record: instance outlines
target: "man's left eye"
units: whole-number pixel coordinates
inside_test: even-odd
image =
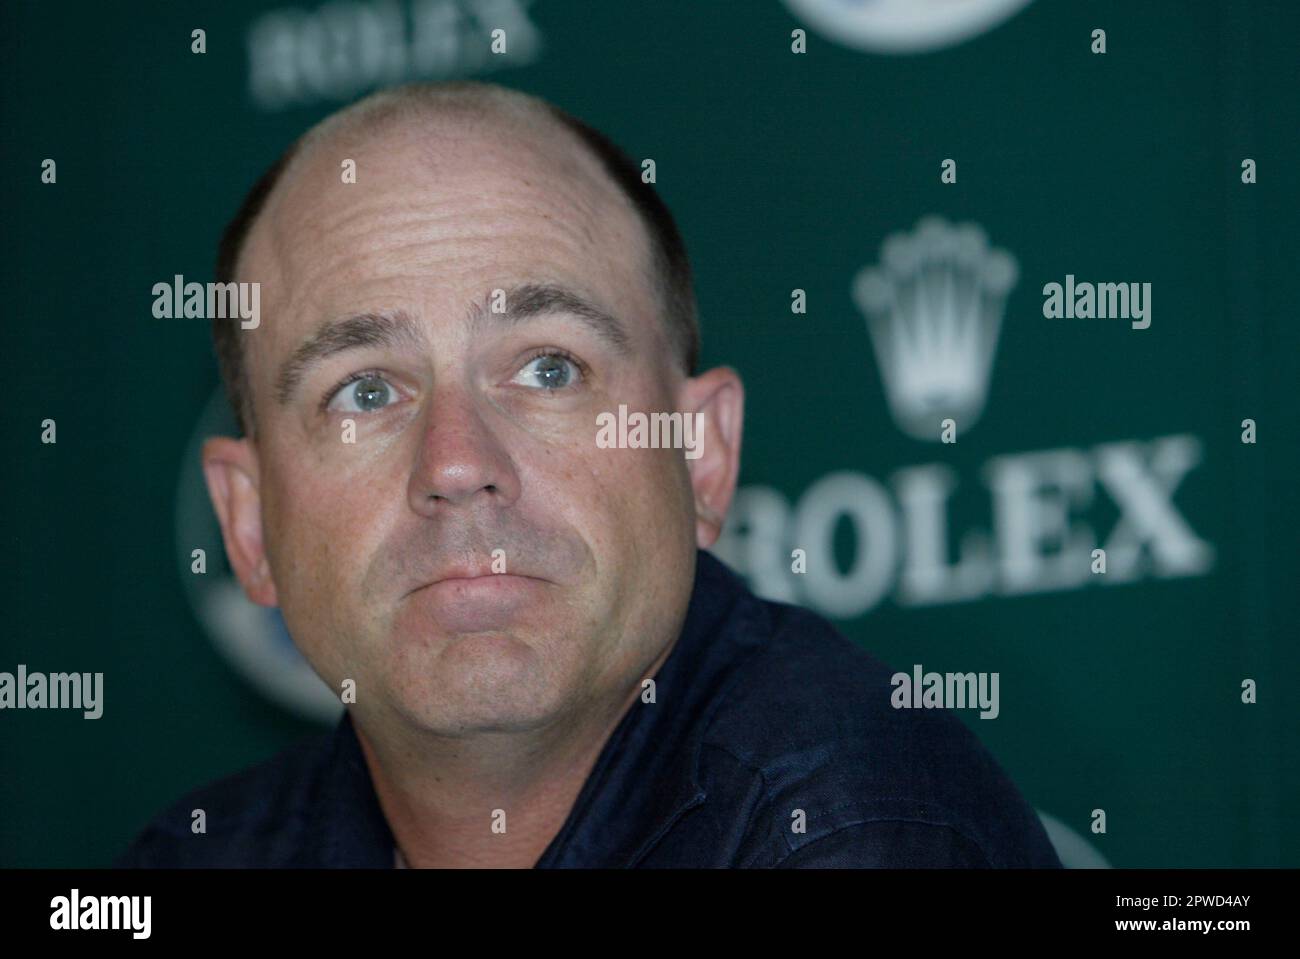
[[[551,390],[564,388],[579,379],[581,374],[575,363],[566,357],[556,354],[546,354],[535,358],[523,367],[515,377],[513,382],[529,387]]]
[[[327,401],[327,410],[354,413],[374,412],[387,407],[397,400],[397,393],[383,377],[377,374],[365,374],[351,380],[338,389]]]

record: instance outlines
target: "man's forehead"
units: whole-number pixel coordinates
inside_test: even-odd
[[[308,143],[287,169],[250,234],[250,245],[263,226],[283,235],[363,218],[367,212],[384,213],[383,201],[427,209],[449,203],[448,213],[468,212],[449,206],[457,201],[474,200],[473,210],[491,211],[494,198],[515,206],[524,203],[547,209],[549,215],[590,228],[601,223],[623,228],[640,226],[635,210],[586,148],[570,132],[555,125],[499,118],[448,117],[387,119],[370,126],[357,122],[326,132]]]
[[[457,313],[484,294],[480,278],[498,283],[567,281],[658,340],[657,301],[651,277],[648,235],[635,209],[580,142],[567,132],[510,123],[420,124],[392,122],[373,130],[339,130],[316,141],[290,166],[249,235],[240,264],[240,279],[260,282],[270,342],[253,352],[268,360],[291,349],[330,315],[386,307],[369,299],[386,297],[392,278],[427,277],[424,304]],[[356,163],[356,183],[344,182],[344,164],[348,159]]]

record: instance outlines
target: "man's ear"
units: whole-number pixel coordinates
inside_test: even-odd
[[[742,383],[737,373],[729,367],[717,367],[685,381],[681,388],[681,410],[697,412],[700,426],[695,433],[696,449],[688,451],[687,462],[695,498],[697,542],[700,548],[708,548],[718,539],[737,485],[743,425],[744,392]]]
[[[202,450],[202,464],[208,490],[219,521],[227,555],[237,577],[249,599],[263,606],[278,606],[277,595],[263,543],[257,454],[250,440],[225,437],[212,437],[205,440]]]

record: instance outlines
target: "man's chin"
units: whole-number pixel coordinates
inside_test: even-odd
[[[486,631],[450,635],[432,643],[405,644],[393,661],[394,669],[389,681],[398,708],[414,723],[432,732],[454,735],[480,731],[522,731],[544,725],[554,717],[557,708],[550,674],[546,671],[536,649],[526,641],[508,632]]]

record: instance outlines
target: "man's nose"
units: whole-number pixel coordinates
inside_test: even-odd
[[[423,424],[419,448],[409,484],[409,498],[412,508],[418,513],[429,516],[450,506],[464,504],[472,505],[478,498],[487,498],[495,505],[507,506],[519,497],[519,480],[512,458],[485,418],[485,411],[465,389],[448,385],[434,394]]]

